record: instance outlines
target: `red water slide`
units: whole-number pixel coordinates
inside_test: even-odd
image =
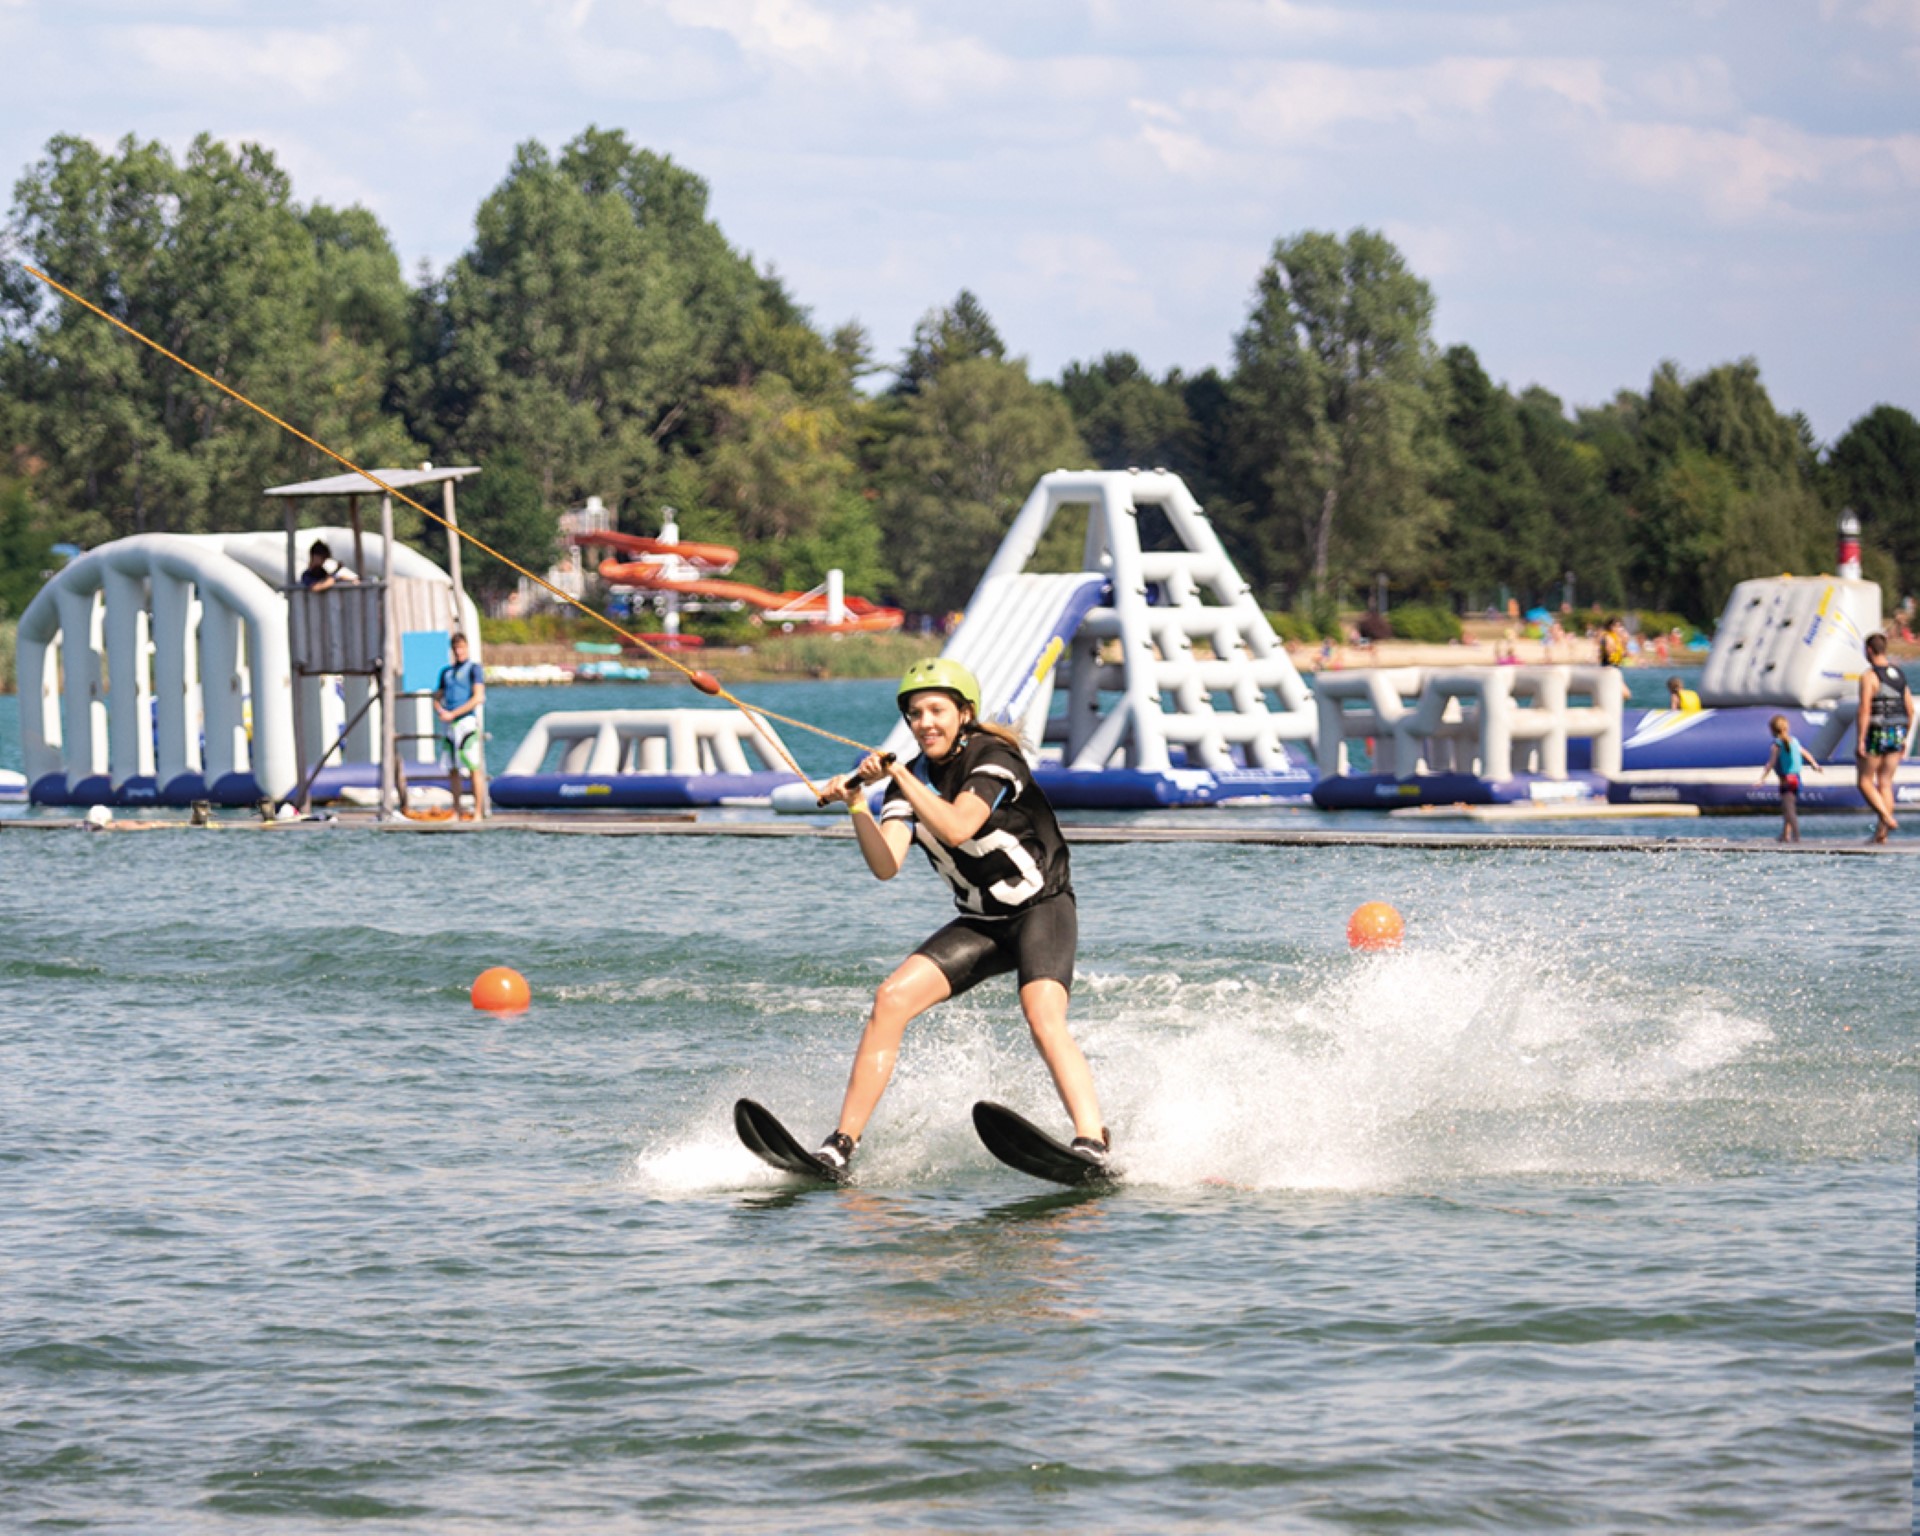
[[[685,541],[669,543],[637,535],[605,532],[575,536],[574,542],[584,547],[607,547],[619,552],[600,561],[598,572],[609,583],[715,600],[740,602],[761,611],[771,622],[799,624],[818,631],[840,633],[893,631],[901,628],[904,612],[853,596],[843,598],[844,620],[830,624],[825,593],[792,591],[779,593],[748,583],[720,579],[738,560],[738,550],[725,546]],[[676,561],[710,575],[673,577],[668,574]]]

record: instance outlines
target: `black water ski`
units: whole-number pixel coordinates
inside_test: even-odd
[[[1007,1107],[983,1100],[974,1105],[972,1113],[976,1129],[986,1148],[1003,1163],[1030,1176],[1069,1186],[1111,1182],[1114,1172],[1077,1154],[1069,1147]]]
[[[825,1182],[838,1183],[845,1179],[845,1170],[837,1170],[801,1145],[771,1112],[752,1100],[741,1099],[736,1102],[734,1116],[737,1133],[745,1146],[766,1163],[785,1172]]]

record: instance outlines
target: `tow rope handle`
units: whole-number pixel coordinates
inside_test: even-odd
[[[892,753],[884,753],[879,757],[883,768],[892,766],[896,761],[896,755]],[[837,799],[837,796],[819,795],[816,801],[817,807],[824,808]],[[863,781],[869,783],[874,781]]]

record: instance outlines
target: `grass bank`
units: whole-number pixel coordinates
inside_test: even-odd
[[[16,689],[16,651],[17,621],[0,619],[0,693],[11,693]]]
[[[752,671],[769,677],[854,678],[892,677],[903,673],[914,660],[938,654],[944,643],[942,637],[902,634],[812,635],[797,633],[759,641],[741,659]]]

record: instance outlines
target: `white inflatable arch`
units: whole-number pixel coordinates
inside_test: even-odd
[[[58,571],[29,605],[18,628],[17,659],[25,765],[33,798],[53,801],[172,798],[166,790],[196,798],[259,798],[289,793],[296,779],[285,598],[254,572],[225,554],[217,537],[147,534],[99,546]]]

